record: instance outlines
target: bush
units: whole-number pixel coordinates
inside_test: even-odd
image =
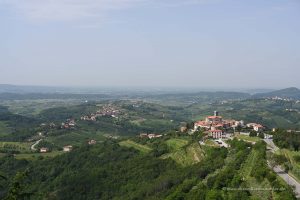
[[[251,137],[256,137],[257,136],[257,132],[252,130],[249,135]]]

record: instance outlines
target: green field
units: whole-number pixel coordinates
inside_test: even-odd
[[[182,166],[187,166],[192,165],[199,162],[203,159],[204,155],[204,151],[203,150],[198,143],[193,143],[187,146],[188,141],[180,139],[171,139],[167,141],[167,144],[171,146],[172,149],[170,153],[165,154],[160,157],[164,159],[170,158]]]
[[[300,162],[298,162],[295,160],[295,156],[300,156],[300,151],[293,151],[285,149],[281,149],[277,152],[280,154],[285,155],[285,156],[288,160],[292,167],[292,169],[288,172],[299,181],[300,181]]]
[[[11,132],[11,130],[7,126],[6,122],[2,121],[0,121],[0,136],[5,136],[10,134]]]
[[[214,147],[218,147],[218,145],[216,144],[217,143],[212,140],[208,139],[206,141],[205,139],[205,143],[204,141],[205,145]]]
[[[97,140],[97,141],[104,140],[105,138],[103,135],[103,133],[97,132],[71,132],[66,134],[57,136],[51,136],[46,139],[48,141],[58,146],[62,147],[66,145],[80,145],[92,139]]]
[[[257,142],[261,140],[261,138],[257,137],[252,137],[245,135],[240,134],[236,134],[235,137],[238,139],[245,140],[243,141],[250,142]]]
[[[58,99],[41,99],[35,100],[32,99],[28,100],[11,100],[3,101],[1,104],[5,106],[8,106],[9,110],[13,113],[17,113],[23,115],[36,115],[40,113],[42,111],[51,108],[68,106],[73,105],[77,105],[81,103],[79,100],[65,99],[62,100]]]
[[[271,186],[267,179],[265,178],[262,182],[258,182],[255,178],[250,175],[253,167],[254,167],[257,161],[258,157],[258,155],[256,151],[254,150],[252,150],[246,161],[242,166],[240,173],[243,178],[245,182],[247,187],[260,188],[271,188]],[[250,192],[253,197],[255,197],[258,199],[271,199],[272,195],[272,192],[270,191],[258,190],[251,190]]]
[[[30,152],[30,146],[33,144],[29,142],[0,142],[0,148],[9,148],[20,151],[21,152]]]
[[[143,153],[147,153],[151,151],[152,149],[149,147],[148,146],[139,144],[130,140],[124,140],[126,141],[122,141],[118,144],[120,144],[120,146],[131,147],[136,149]]]
[[[45,153],[37,153],[17,154],[15,156],[16,159],[34,160],[35,160],[41,157],[46,158],[51,158],[62,154],[66,152],[60,151],[51,151],[53,152]]]
[[[175,151],[183,147],[188,144],[188,141],[184,139],[181,139],[173,138],[166,141],[166,143],[167,145],[171,151]]]

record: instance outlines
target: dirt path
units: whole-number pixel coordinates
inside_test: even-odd
[[[32,151],[36,151],[37,149],[34,147],[39,144],[40,141],[41,143],[42,139],[41,139],[37,141],[32,145],[31,144],[31,149]]]

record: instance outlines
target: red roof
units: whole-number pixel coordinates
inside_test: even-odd
[[[256,124],[255,127],[262,128],[264,127],[260,124]]]
[[[213,118],[211,119],[219,118],[223,118],[220,116],[209,116],[206,118]]]
[[[206,125],[208,124],[204,121],[199,121],[194,124],[198,125]]]

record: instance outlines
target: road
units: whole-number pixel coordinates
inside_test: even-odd
[[[41,141],[43,140],[41,139],[37,141],[32,145],[31,144],[31,149],[32,151],[36,151],[37,149],[34,147],[39,144],[40,140]]]
[[[300,198],[300,183],[298,182],[281,168],[280,166],[275,166],[273,169],[274,172],[279,176],[289,185],[295,188],[296,197],[299,198]],[[273,153],[275,152],[279,149],[274,143],[272,139],[264,139],[264,140],[268,145],[271,148],[269,148]]]
[[[274,143],[272,139],[264,139],[264,141],[268,144],[270,148],[267,149],[270,149],[272,153],[274,153],[278,150],[280,149],[274,144]]]

